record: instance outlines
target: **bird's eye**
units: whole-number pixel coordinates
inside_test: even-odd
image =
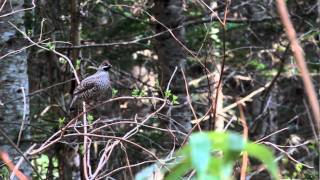
[[[103,69],[103,70],[107,71],[113,66],[109,65],[106,65],[108,66],[104,66]]]

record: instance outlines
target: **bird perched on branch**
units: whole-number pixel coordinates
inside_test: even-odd
[[[112,66],[107,59],[101,63],[101,64],[97,69],[96,73],[82,80],[75,89],[73,93],[73,98],[70,105],[70,109],[72,109],[75,103],[79,101],[79,100],[87,102],[95,101],[100,100],[104,100],[105,98],[109,98],[112,91],[111,86],[110,78],[108,72]]]

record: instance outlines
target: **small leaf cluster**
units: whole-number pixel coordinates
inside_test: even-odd
[[[42,154],[41,155],[33,159],[31,163],[32,163],[32,165],[36,167],[40,173],[41,179],[50,179],[48,176],[48,174],[50,163],[54,166],[52,168],[52,165],[50,170],[53,171],[52,175],[54,176],[50,178],[56,179],[59,177],[58,166],[58,159],[54,157],[50,159],[48,155]],[[35,176],[37,175],[35,173],[33,178],[40,178]]]
[[[172,90],[166,90],[165,93],[165,97],[169,99],[172,103],[173,104],[175,105],[180,103],[178,101],[178,96],[174,95],[171,91]]]
[[[51,42],[48,42],[46,45],[48,49],[53,50],[51,51],[55,50],[55,44]]]
[[[65,117],[61,117],[58,119],[59,127],[60,128],[62,128],[64,125],[65,121]]]
[[[146,95],[147,94],[146,91],[137,89],[136,87],[134,90],[133,88],[133,92],[132,90],[131,95],[134,97],[142,97]]]
[[[94,116],[91,114],[87,114],[87,119],[89,124],[92,124],[94,120]]]
[[[112,97],[115,97],[118,93],[120,91],[114,88],[112,88]]]

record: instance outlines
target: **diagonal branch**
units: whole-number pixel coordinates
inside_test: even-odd
[[[313,85],[311,77],[306,64],[303,51],[297,39],[297,37],[296,33],[289,16],[288,10],[287,8],[284,0],[277,0],[278,13],[279,13],[282,22],[286,33],[290,42],[292,51],[295,58],[302,77],[302,78],[311,109],[314,117],[314,121],[315,125],[318,129],[319,131],[320,125],[320,110],[316,92],[315,93],[314,85]]]

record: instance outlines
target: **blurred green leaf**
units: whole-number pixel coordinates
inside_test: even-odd
[[[192,164],[195,169],[197,170],[198,176],[204,176],[204,175],[209,167],[209,161],[210,159],[212,146],[211,141],[207,135],[208,134],[200,133],[195,133],[197,134],[192,134],[194,135],[190,137],[191,157]]]
[[[142,97],[146,95],[146,92],[144,90],[140,90],[136,88],[132,91],[131,95],[134,97]]]
[[[278,170],[277,165],[274,160],[274,156],[270,150],[261,144],[256,144],[247,141],[239,134],[228,132],[209,132],[205,133],[195,133],[190,136],[190,143],[177,153],[185,158],[183,162],[176,165],[172,168],[166,179],[178,179],[191,169],[196,169],[197,179],[201,180],[212,179],[230,179],[232,175],[234,163],[240,158],[240,152],[247,151],[249,156],[252,156],[263,162],[267,167],[273,177],[277,179]]]
[[[303,165],[300,163],[299,163],[295,165],[295,168],[298,174],[299,173],[302,171]]]
[[[80,69],[81,60],[79,59],[76,60],[76,65],[75,69],[78,70]]]
[[[267,66],[263,63],[262,63],[258,60],[256,59],[254,59],[250,61],[249,64],[250,66],[258,70],[263,70],[267,68]]]
[[[0,169],[0,179],[6,179],[4,178],[9,177],[11,172],[9,170],[6,166],[2,166]]]
[[[271,150],[270,150],[266,147],[260,144],[250,143],[249,142],[246,146],[245,150],[248,152],[248,155],[256,158],[264,163],[271,174],[275,179],[278,179],[278,169],[277,164]]]
[[[175,180],[180,179],[180,177],[184,175],[191,167],[191,163],[189,158],[186,159],[182,162],[173,167],[170,172],[165,178],[167,180]]]

